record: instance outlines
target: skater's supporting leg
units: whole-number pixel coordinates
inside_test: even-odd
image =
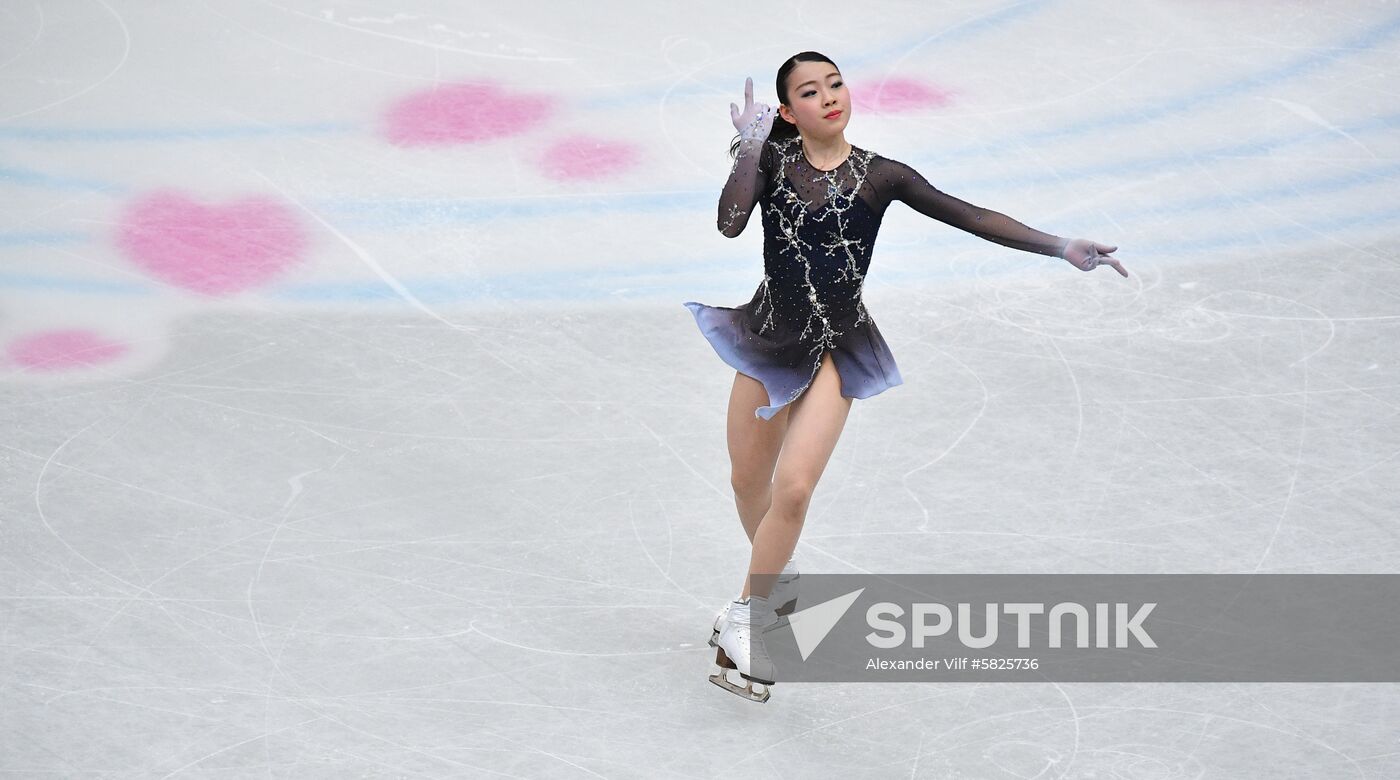
[[[729,403],[727,425],[727,441],[731,464],[731,483],[740,520],[751,543],[758,528],[771,503],[773,474],[788,424],[789,410],[786,406],[769,421],[754,416],[756,408],[770,404],[764,386],[752,377],[736,372]]]
[[[789,412],[788,426],[774,474],[772,503],[754,535],[751,561],[741,598],[749,596],[751,592],[767,597],[772,585],[795,548],[814,489],[835,447],[848,415],[852,400],[840,395],[840,379],[830,353],[826,352],[811,386],[784,411]]]

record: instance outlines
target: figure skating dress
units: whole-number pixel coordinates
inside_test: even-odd
[[[883,215],[892,201],[902,201],[921,213],[1005,246],[1058,257],[1064,240],[938,191],[911,167],[852,145],[848,158],[831,171],[818,170],[806,158],[799,137],[762,141],[743,141],[720,199],[718,227],[729,238],[741,234],[755,205],[760,206],[764,238],[764,277],[749,302],[733,308],[686,301],[701,331],[724,363],[764,384],[770,405],[757,407],[755,417],[770,419],[799,397],[815,377],[824,353],[829,351],[840,378],[842,396],[865,399],[903,382],[893,356],[862,301],[862,287]]]

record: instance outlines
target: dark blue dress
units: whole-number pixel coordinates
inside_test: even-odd
[[[741,143],[730,178],[720,196],[718,228],[730,238],[741,234],[755,205],[760,205],[764,235],[764,277],[750,301],[735,308],[686,301],[701,331],[725,363],[764,384],[770,405],[757,407],[754,415],[768,420],[801,395],[815,377],[824,352],[830,351],[840,378],[842,396],[865,399],[903,382],[890,350],[862,301],[861,291],[883,215],[890,202],[899,199],[921,213],[1006,246],[1058,257],[1064,240],[1033,229],[999,213],[978,207],[938,191],[909,166],[852,145],[848,158],[830,172],[814,168],[807,159],[798,138]]]

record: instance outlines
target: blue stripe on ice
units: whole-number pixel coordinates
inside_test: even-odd
[[[655,265],[644,268],[591,269],[582,271],[559,270],[488,277],[399,278],[399,282],[423,303],[435,303],[475,300],[497,301],[660,299],[676,295],[730,294],[734,288],[716,280],[728,272],[739,274],[754,267],[754,257],[739,253],[705,258],[705,279],[681,278],[681,271],[696,271],[694,262],[671,268]],[[1210,255],[1229,248],[1250,247],[1272,250],[1292,240],[1312,240],[1350,229],[1391,228],[1400,220],[1400,209],[1394,206],[1369,212],[1339,216],[1328,214],[1260,231],[1193,236],[1189,238],[1133,242],[1126,266],[1164,256],[1176,259],[1198,254]],[[1008,249],[987,257],[973,272],[932,260],[909,271],[885,266],[872,273],[872,285],[990,277],[1026,269],[1026,263],[1040,261]],[[283,284],[261,294],[264,299],[302,302],[341,303],[399,302],[402,298],[377,278],[358,281]],[[61,292],[111,292],[134,295],[149,295],[166,288],[143,282],[107,282],[29,273],[0,272],[0,287]],[[929,248],[979,240],[958,233],[944,239],[928,242],[911,251],[927,256]],[[1089,233],[1091,226],[1071,223],[1065,233]],[[910,254],[887,249],[880,254],[885,257]],[[1064,262],[1044,257],[1046,263]]]
[[[347,134],[361,129],[358,123],[342,122],[316,122],[296,124],[270,124],[228,125],[197,127],[137,127],[115,128],[82,127],[74,128],[52,127],[0,127],[0,140],[15,140],[49,142],[74,142],[221,141],[251,138]]]
[[[62,246],[89,242],[91,238],[89,233],[74,231],[27,231],[24,232],[0,233],[0,247],[43,246]]]
[[[27,273],[0,272],[0,285],[8,289],[30,289],[49,292],[88,293],[100,293],[107,295],[149,297],[155,290],[152,284],[144,282],[97,280],[63,278]]]
[[[29,169],[10,166],[0,166],[0,181],[14,185],[40,186],[50,189],[64,191],[95,192],[110,194],[123,194],[127,192],[127,187],[110,182],[89,178],[65,176]]]

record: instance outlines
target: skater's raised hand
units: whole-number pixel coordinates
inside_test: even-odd
[[[736,105],[731,102],[731,118],[736,129],[743,140],[766,140],[771,130],[776,112],[772,107],[764,103],[755,103],[753,99],[753,88],[752,77],[746,77],[744,93],[745,103],[742,114]]]
[[[1072,265],[1084,271],[1092,271],[1102,263],[1110,264],[1123,278],[1130,276],[1116,258],[1110,257],[1107,253],[1116,251],[1117,247],[1077,238],[1069,241],[1062,253],[1062,258],[1066,260]]]

